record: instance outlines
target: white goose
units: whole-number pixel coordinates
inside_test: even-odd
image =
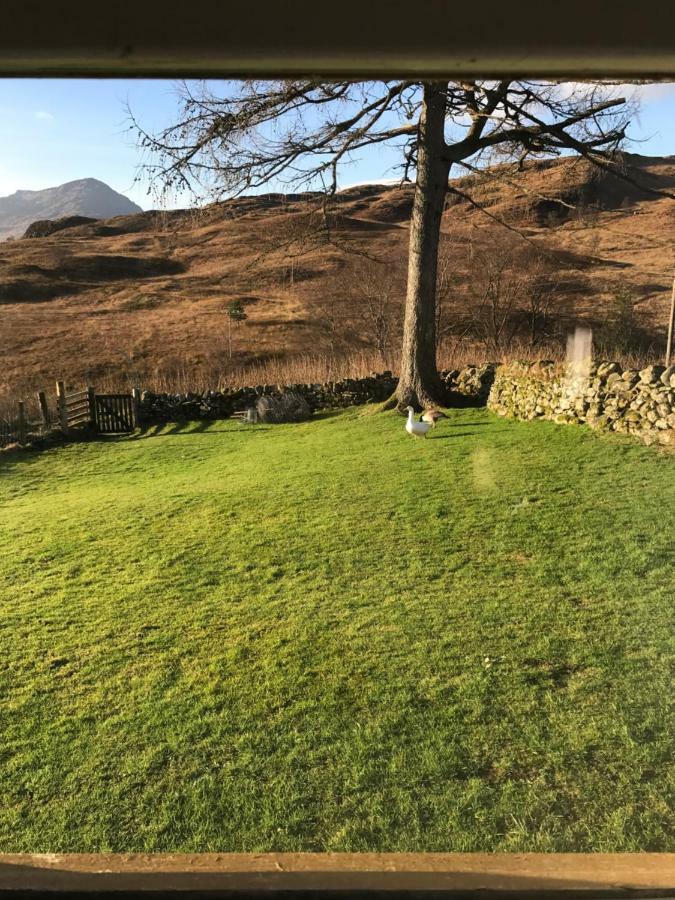
[[[414,411],[413,407],[409,406],[407,407],[408,417],[405,427],[406,432],[411,435],[417,437],[426,437],[428,431],[433,427],[431,423],[423,422],[414,420]]]

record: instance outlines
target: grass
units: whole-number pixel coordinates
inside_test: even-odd
[[[0,457],[0,729],[0,851],[622,851],[675,849],[668,828],[672,734],[668,727],[672,627],[674,459],[653,450],[579,428],[501,420],[482,410],[453,411],[426,442],[410,440],[397,416],[351,410],[291,426],[246,426],[230,421],[153,430],[138,437]]]

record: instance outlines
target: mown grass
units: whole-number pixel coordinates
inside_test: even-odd
[[[668,723],[672,646],[674,457],[580,428],[502,421],[482,410],[454,411],[426,442],[411,440],[398,416],[351,410],[291,426],[245,426],[232,421],[153,430],[139,437],[0,458],[0,637],[0,851],[405,851],[619,851],[675,849],[668,829],[672,738]]]

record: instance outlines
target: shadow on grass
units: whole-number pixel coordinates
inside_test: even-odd
[[[196,419],[180,421],[169,421],[143,425],[131,438],[136,440],[161,436],[192,435],[204,433],[213,429],[221,423],[229,423],[238,421],[234,416],[212,419]],[[319,410],[310,418],[302,422],[294,423],[284,423],[302,425],[316,421],[326,421],[340,416],[344,412],[343,408],[333,410]],[[251,424],[240,421],[240,426],[234,433],[247,432],[258,433],[264,431],[269,431],[271,426]],[[219,429],[213,433],[223,434],[223,430]],[[227,428],[228,432],[232,433],[231,429]],[[129,436],[120,436],[128,439]]]
[[[0,454],[0,477],[8,475],[10,471],[15,468],[27,468],[43,451],[12,447],[3,450]]]
[[[235,430],[230,428],[226,429],[214,427],[221,423],[231,421],[227,419],[218,419],[214,420],[187,420],[183,422],[165,422],[154,425],[144,425],[135,434],[128,436],[122,436],[127,440],[139,441],[159,437],[193,436],[206,434],[210,432],[210,436],[219,437],[247,432],[256,433],[270,430],[269,426],[243,425]]]
[[[312,415],[311,418],[302,423],[296,423],[299,424],[306,424],[306,422],[317,421],[315,420],[322,421],[337,417],[344,413],[346,409],[350,409],[354,411],[360,410],[360,407],[347,407],[343,408],[329,409],[315,411]],[[364,406],[369,406],[368,404],[364,404]]]
[[[162,422],[154,424],[145,424],[131,437],[135,440],[164,436],[173,436],[177,434],[192,434],[204,432],[214,423],[210,420],[186,420],[184,421]]]
[[[461,428],[468,427],[484,427],[493,424],[489,422],[453,422],[451,427],[457,427]]]
[[[475,436],[475,432],[463,432],[459,434],[442,434],[434,435],[429,438],[431,440],[440,440],[453,439],[458,440],[467,437],[471,436]]]
[[[208,430],[212,422],[208,420],[197,420],[196,422],[190,421],[181,422],[179,421],[170,423],[170,427],[163,432],[164,436],[169,436],[186,433],[186,429],[188,429],[187,433],[192,434],[198,434]]]

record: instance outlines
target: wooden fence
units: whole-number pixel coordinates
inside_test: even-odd
[[[11,411],[0,416],[0,447],[12,444],[25,444],[29,435],[44,434],[57,430],[72,437],[82,433],[83,429],[89,429],[102,434],[114,434],[131,433],[140,423],[140,390],[136,388],[129,394],[97,394],[92,386],[68,392],[63,381],[58,381],[56,385],[55,416],[52,415],[46,393],[42,391],[36,393],[40,419],[27,417],[25,401],[19,401]]]
[[[127,433],[133,432],[137,424],[138,416],[134,409],[134,399],[132,395],[108,394],[106,395],[93,395],[94,410],[93,419],[97,431],[104,434]]]
[[[57,410],[60,427],[64,434],[68,434],[70,430],[82,426],[88,426],[95,420],[94,411],[94,401],[95,393],[93,388],[89,387],[79,391],[67,393],[63,382],[59,381],[56,386],[57,404]]]
[[[0,447],[15,443],[22,444],[25,442],[29,427],[26,417],[25,410],[25,405],[22,401],[18,401],[15,415],[6,416],[0,417]]]

